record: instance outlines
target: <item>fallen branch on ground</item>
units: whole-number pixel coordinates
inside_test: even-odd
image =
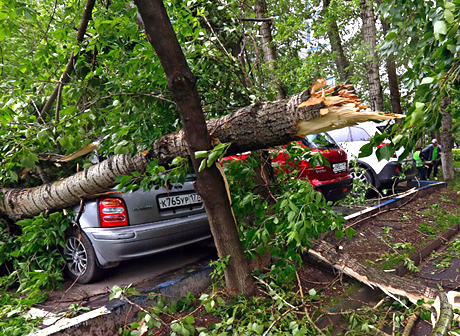
[[[412,281],[412,280],[393,275],[361,263],[355,259],[349,254],[341,250],[337,252],[334,246],[324,241],[318,241],[308,250],[308,254],[328,264],[343,273],[356,279],[372,288],[379,288],[387,295],[401,302],[396,296],[405,297],[415,304],[423,301],[426,308],[433,308],[436,312],[435,326],[432,335],[440,336],[445,335],[449,328],[454,315],[455,319],[460,320],[459,315],[453,313],[453,310],[460,308],[460,303],[455,302],[455,298],[460,296],[460,292],[452,291],[445,293]]]

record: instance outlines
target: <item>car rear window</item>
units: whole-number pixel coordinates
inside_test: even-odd
[[[328,132],[330,136],[332,136],[335,141],[340,143],[343,142],[350,142],[351,140],[350,134],[349,127],[344,127],[342,128],[329,131]]]
[[[350,127],[352,141],[369,141],[371,137],[365,130],[359,127]]]
[[[326,133],[319,133],[317,134],[311,134],[306,136],[302,141],[303,144],[308,147],[316,149],[338,149],[339,147],[335,141]]]

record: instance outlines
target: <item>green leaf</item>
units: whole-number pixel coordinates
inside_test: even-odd
[[[203,159],[200,164],[198,171],[199,172],[200,172],[206,168],[206,159]]]
[[[398,134],[398,135],[394,137],[392,141],[393,141],[393,143],[397,144],[399,142],[404,138],[402,134]]]
[[[415,105],[415,110],[411,113],[410,124],[410,125],[414,125],[420,120],[423,118],[424,108],[425,104],[424,103],[416,102]]]
[[[290,211],[288,214],[288,222],[292,222],[297,213],[293,211]]]
[[[37,136],[39,140],[39,141],[44,142],[47,140],[48,140],[48,132],[45,130],[41,130],[37,135]]]
[[[207,160],[207,166],[209,167],[215,162],[219,155],[218,151],[212,151],[209,155],[208,159]]]
[[[368,143],[361,147],[359,155],[360,159],[362,157],[366,157],[372,154],[373,152],[374,147],[373,147],[372,143]]]
[[[425,84],[429,84],[433,82],[434,80],[434,78],[430,77],[426,77],[422,79],[421,84],[421,85]]]
[[[193,315],[191,315],[187,316],[184,320],[184,322],[188,324],[191,324],[195,323],[195,320]]]
[[[450,10],[446,9],[444,12],[444,17],[449,24],[453,23],[453,22],[455,18],[453,14]]]
[[[386,40],[390,40],[396,37],[397,36],[396,32],[391,32],[387,34],[385,38]]]
[[[196,159],[206,157],[208,152],[206,151],[196,151],[195,153],[195,157]]]
[[[445,5],[445,9],[452,10],[450,11],[455,10],[455,4],[451,2],[446,2]]]
[[[8,17],[8,12],[4,11],[0,11],[0,21],[6,20]]]
[[[377,149],[376,154],[379,160],[383,159],[387,159],[388,160],[391,156],[392,155],[391,146],[389,145],[384,145]]]
[[[28,153],[28,155],[21,158],[21,164],[26,168],[31,169],[35,167],[35,163],[38,162],[38,156],[33,153]]]
[[[345,230],[345,234],[349,240],[351,240],[353,236],[357,233],[357,231],[350,227]]]
[[[457,33],[459,29],[459,25],[457,23],[453,23],[455,24],[452,24],[450,28],[447,36],[448,38],[452,38],[458,35],[457,34]]]
[[[435,37],[436,35],[439,40],[439,35],[445,35],[447,32],[447,27],[445,21],[441,20],[438,20],[434,25],[434,31]]]

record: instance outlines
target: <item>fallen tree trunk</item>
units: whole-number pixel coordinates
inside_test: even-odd
[[[315,92],[325,85],[325,80],[318,80],[311,88],[284,100],[256,104],[239,110],[232,114],[207,122],[207,128],[213,140],[232,144],[229,149],[228,155],[251,150],[263,149],[286,144],[294,140],[298,140],[306,135],[343,127],[367,120],[382,120],[400,117],[362,110],[366,106],[360,106],[357,96],[348,90],[349,86],[338,86]],[[125,175],[135,171],[143,171],[152,158],[157,158],[160,165],[166,165],[178,156],[186,157],[188,153],[183,130],[163,137],[153,143],[152,148],[148,153],[139,153],[135,155],[117,155],[99,164],[65,179],[33,188],[23,189],[0,188],[0,192],[3,196],[0,201],[0,212],[14,219],[36,215],[44,211],[65,208],[76,204],[83,198],[106,191],[114,185],[115,178],[120,175]]]
[[[435,289],[423,285],[408,279],[387,273],[359,262],[349,254],[342,251],[337,251],[334,246],[324,241],[316,241],[313,247],[309,249],[308,254],[328,264],[332,267],[347,275],[352,277],[372,288],[378,288],[388,295],[397,299],[395,295],[408,298],[412,303],[417,304],[419,300],[423,300],[425,306],[434,308],[436,312],[436,325],[433,329],[433,335],[445,335],[451,323],[453,314],[453,309],[459,309],[459,303],[455,303],[455,298],[460,296],[459,292],[450,291],[446,294]]]

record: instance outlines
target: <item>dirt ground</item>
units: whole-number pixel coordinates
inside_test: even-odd
[[[409,256],[413,255],[438,237],[443,232],[460,222],[460,195],[455,191],[445,188],[429,192],[426,196],[419,198],[416,193],[403,202],[400,206],[388,210],[384,210],[372,216],[372,217],[346,222],[357,231],[351,241],[347,239],[337,242],[331,239],[330,243],[337,243],[343,246],[345,252],[349,253],[360,262],[383,269],[391,269],[406,261],[408,267],[415,271],[417,266],[407,262]],[[312,301],[309,310],[312,315],[313,320],[318,321],[325,312],[342,301],[351,299],[349,295],[361,285],[311,260],[307,261],[298,273],[303,293],[309,293],[313,288],[319,295],[319,299]],[[196,322],[194,326],[204,326],[218,322],[214,316],[204,313],[203,307],[193,313]],[[157,331],[155,335],[169,335],[171,331],[168,326],[164,326]],[[333,324],[329,317],[325,324]],[[170,319],[166,317],[164,322],[168,323]],[[358,306],[363,305],[362,301],[357,303]]]
[[[345,251],[351,252],[354,258],[360,261],[386,270],[390,269],[410,255],[419,250],[435,239],[443,232],[460,222],[460,196],[456,191],[445,188],[434,191],[419,199],[416,194],[408,198],[401,206],[382,211],[367,220],[361,219],[347,223],[358,232],[351,241],[342,241]]]
[[[345,239],[339,242],[330,238],[330,243],[336,243],[342,246],[344,251],[362,263],[386,270],[393,270],[398,266],[405,269],[406,276],[419,281],[424,277],[423,272],[418,272],[417,264],[412,264],[409,259],[409,255],[413,257],[447,230],[460,222],[460,195],[455,191],[445,188],[430,192],[426,196],[419,198],[415,195],[397,207],[381,211],[370,217],[350,221],[346,224],[354,228],[357,232],[351,240]],[[316,308],[323,312],[341,300],[352,300],[349,295],[352,287],[357,288],[358,284],[349,278],[345,279],[326,268],[322,269],[314,264],[306,263],[300,272],[303,287],[306,292],[313,288],[322,295],[322,302],[317,303]],[[439,249],[445,252],[433,252],[430,257],[425,258],[424,264],[428,263],[431,270],[435,269],[438,274],[446,271],[439,268],[449,267],[449,263],[442,265],[448,258],[443,258],[443,253],[449,253],[446,247],[449,241],[443,240],[445,244]],[[437,281],[421,281],[427,285],[435,288],[441,282]],[[400,266],[405,263],[404,267]]]

